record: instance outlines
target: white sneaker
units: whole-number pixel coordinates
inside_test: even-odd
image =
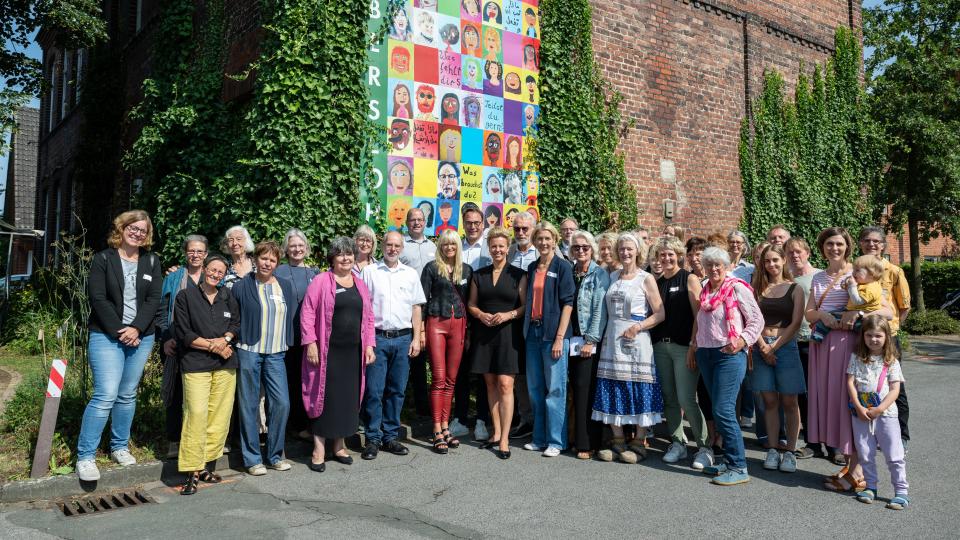
[[[112,459],[121,466],[127,466],[131,465],[136,464],[136,460],[129,451],[128,449],[117,449],[119,450],[112,451],[111,454]]]
[[[702,471],[705,467],[713,466],[715,459],[712,449],[705,447],[701,447],[695,455],[692,465],[693,469]]]
[[[678,442],[672,442],[663,456],[662,460],[667,463],[676,463],[681,459],[685,459],[688,454],[685,445]]]
[[[96,481],[100,479],[100,473],[95,461],[91,459],[92,460],[78,460],[76,464],[76,469],[79,479],[83,481]]]
[[[560,448],[550,446],[541,454],[545,457],[555,457],[559,456],[561,452]]]
[[[781,472],[790,473],[796,472],[797,468],[797,463],[795,454],[792,452],[785,452],[779,465],[779,469]]]
[[[534,444],[534,443],[530,442],[523,445],[524,450],[542,452],[547,449],[546,448]]]
[[[258,464],[247,468],[247,473],[253,476],[259,476],[266,475],[267,471],[265,466],[262,464]]]
[[[474,440],[483,441],[489,440],[489,434],[484,421],[478,419],[475,426],[474,433]]]
[[[453,437],[461,437],[465,436],[469,434],[469,430],[467,427],[460,423],[458,419],[454,419],[453,421],[449,423],[448,429]]]
[[[745,417],[741,417],[739,421],[739,424],[742,429],[748,429],[752,427],[753,423],[752,418]]]
[[[614,457],[613,451],[610,449],[602,449],[597,452],[597,460],[605,462],[612,462]]]
[[[772,449],[768,449],[765,460],[763,465],[764,469],[771,470],[777,470],[780,465],[780,461],[781,457],[779,452],[775,449],[771,448]]]
[[[274,470],[281,471],[287,471],[292,468],[291,464],[285,460],[281,460],[267,466],[267,467]]]

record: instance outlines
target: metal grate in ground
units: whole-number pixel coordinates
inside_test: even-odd
[[[61,500],[56,502],[57,507],[65,517],[74,517],[102,513],[114,510],[141,506],[147,504],[156,502],[153,498],[138,490],[132,489],[108,493],[91,495],[83,497]]]

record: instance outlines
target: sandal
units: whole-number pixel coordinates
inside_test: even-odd
[[[448,428],[444,428],[442,434],[445,441],[448,447],[455,449],[460,446],[460,441],[455,437],[453,437]]]
[[[446,439],[443,437],[442,432],[435,432],[432,441],[433,451],[438,454],[447,454],[449,449]]]
[[[876,491],[868,488],[863,490],[856,493],[856,499],[861,502],[867,504],[871,504],[876,498]]]
[[[222,477],[219,475],[211,471],[205,469],[199,473],[198,478],[202,482],[214,484],[222,482]]]
[[[192,495],[196,493],[198,489],[197,483],[198,485],[199,476],[197,472],[193,472],[188,474],[185,482],[181,488],[180,493],[182,495]]]
[[[826,477],[824,481],[829,483],[829,479],[833,478],[834,479],[840,479],[849,472],[849,468],[844,465],[838,472],[833,474]]]
[[[886,508],[896,510],[903,510],[909,506],[909,498],[905,495],[897,495],[886,504]]]
[[[828,477],[824,485],[825,488],[831,491],[840,492],[852,492],[856,493],[866,489],[866,483],[864,479],[859,480],[855,479],[852,474],[849,472],[838,478],[834,477]]]
[[[582,460],[588,460],[592,459],[593,455],[593,451],[578,451],[576,455],[576,458]]]

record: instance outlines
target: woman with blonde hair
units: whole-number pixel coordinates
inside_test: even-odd
[[[620,265],[616,252],[617,233],[614,231],[607,231],[597,236],[596,240],[598,245],[598,257],[599,265],[609,273],[619,269]]]
[[[161,303],[162,279],[159,257],[149,251],[152,244],[153,224],[148,214],[141,210],[130,210],[114,218],[107,249],[94,254],[88,280],[88,290],[90,303],[88,357],[93,377],[93,394],[84,411],[77,447],[77,473],[82,481],[95,481],[101,477],[94,458],[107,420],[111,419],[110,453],[113,460],[122,466],[135,464],[136,460],[128,450],[130,431],[136,408],[137,389],[146,363],[154,343],[158,309]]]
[[[462,262],[462,241],[455,231],[447,230],[442,233],[436,242],[437,252],[436,259],[426,265],[421,276],[421,281],[426,299],[426,339],[429,350],[432,377],[431,388],[431,400],[433,423],[433,447],[435,452],[445,454],[449,449],[458,447],[460,442],[450,434],[449,425],[455,383],[463,354],[467,321],[467,308],[466,301],[472,274],[472,267]]]

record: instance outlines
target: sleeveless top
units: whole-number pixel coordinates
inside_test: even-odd
[[[793,293],[797,285],[792,283],[783,297],[770,298],[760,294],[758,304],[764,319],[764,326],[771,327],[777,326],[781,328],[787,328],[792,322],[794,308]]]
[[[689,295],[687,284],[690,272],[681,268],[672,278],[666,278],[661,275],[656,281],[665,311],[665,320],[650,330],[653,344],[667,339],[672,343],[688,347],[691,337],[695,316],[690,304]]]

